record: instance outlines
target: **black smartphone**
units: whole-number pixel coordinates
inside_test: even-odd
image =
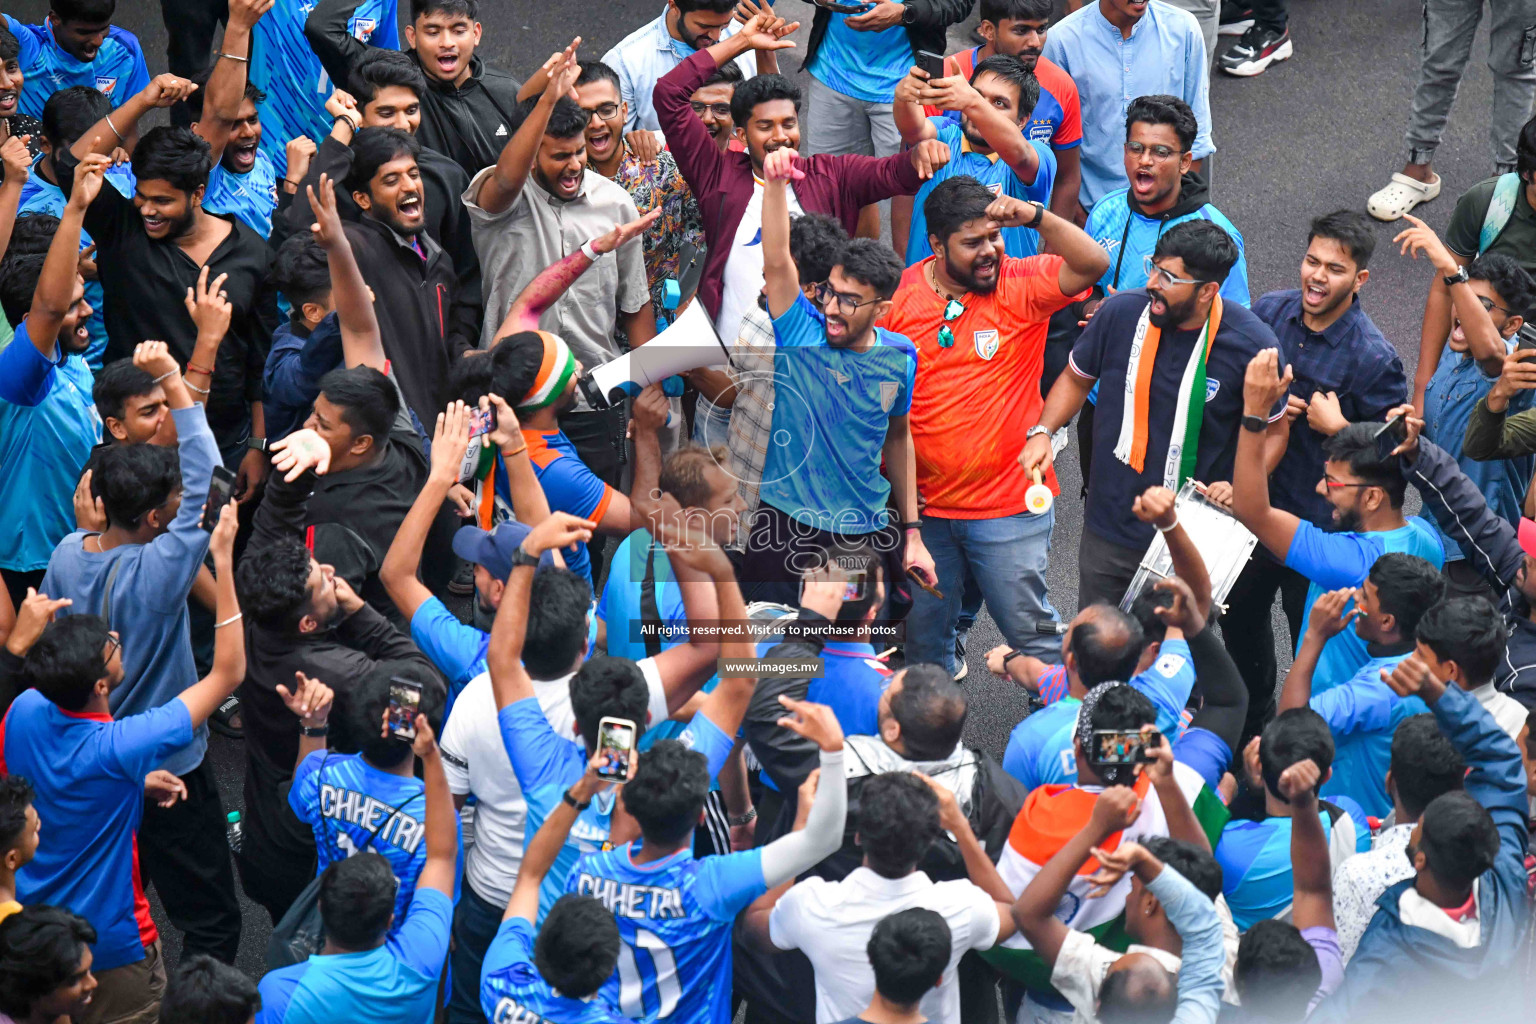
[[[1093,730],[1092,749],[1089,753],[1090,764],[1099,765],[1123,765],[1149,762],[1153,760],[1150,750],[1161,745],[1161,734],[1155,730],[1147,732],[1118,730]]]
[[[927,74],[930,80],[944,78],[944,56],[925,50],[917,50],[916,55],[917,66]]]
[[[1406,440],[1407,434],[1406,424],[1403,415],[1399,414],[1389,419],[1375,434],[1376,447],[1378,459],[1382,461],[1388,461],[1392,456],[1392,452]]]
[[[399,678],[392,678],[390,682],[390,697],[387,714],[388,727],[391,736],[412,742],[416,736],[415,720],[419,712],[422,691],[420,685],[410,680]]]
[[[203,513],[201,524],[204,530],[211,533],[216,527],[223,509],[233,497],[236,480],[236,473],[221,465],[217,465],[213,468],[211,481]]]
[[[1516,351],[1536,349],[1536,323],[1527,323],[1521,327],[1517,335]]]
[[[831,12],[849,15],[857,15],[866,13],[874,8],[877,4],[872,0],[853,0],[853,2],[844,2],[844,0],[818,0],[818,4]]]

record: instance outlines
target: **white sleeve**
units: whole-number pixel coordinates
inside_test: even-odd
[[[467,733],[475,720],[473,715],[450,715],[445,723],[439,741],[440,759],[451,793],[462,796],[471,792],[470,784]]]
[[[978,950],[990,949],[997,944],[1001,925],[997,902],[984,890],[968,881],[962,881],[969,938],[967,949]]]
[[[838,850],[842,843],[847,811],[847,792],[843,749],[832,752],[819,751],[820,774],[812,807],[803,830],[784,835],[761,848],[762,868],[765,885],[771,889],[807,870]]]
[[[778,901],[770,913],[769,924],[769,937],[775,947],[782,950],[800,949],[805,917],[802,907],[817,896],[820,888],[826,884],[821,878],[809,878],[792,886]]]
[[[1109,968],[1121,955],[1098,945],[1090,934],[1070,929],[1061,945],[1049,982],[1078,1010],[1091,1017],[1096,1012],[1099,989]]]
[[[645,680],[649,692],[648,709],[648,728],[653,728],[668,720],[670,716],[666,691],[655,657],[646,657],[637,663]]]

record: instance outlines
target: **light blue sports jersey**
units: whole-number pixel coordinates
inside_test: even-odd
[[[40,154],[33,164],[32,172],[22,188],[17,216],[44,214],[61,217],[67,202],[61,188],[43,178],[38,169],[38,164],[44,157]],[[104,322],[104,301],[102,288],[98,280],[85,281],[84,299],[94,310],[86,323],[91,342],[83,356],[93,371],[101,368],[107,341],[107,335]],[[131,199],[135,190],[135,179],[130,166],[125,163],[110,166],[103,178],[125,197]],[[93,243],[89,233],[81,229],[81,251]]]
[[[552,809],[561,801],[566,790],[584,774],[588,758],[582,746],[558,736],[548,722],[536,698],[529,697],[500,709],[498,720],[503,741],[528,807],[524,835],[534,836]],[[599,851],[608,841],[616,793],[612,791],[596,795],[589,806],[578,814],[562,849],[541,886],[539,918],[543,918],[564,890],[565,881],[580,855]],[[696,714],[678,740],[706,755],[711,779],[715,778],[729,756],[734,741],[703,714]]]
[[[1371,658],[1351,680],[1312,697],[1309,706],[1323,717],[1333,734],[1335,749],[1331,778],[1319,790],[1325,798],[1347,797],[1359,804],[1368,815],[1384,818],[1394,809],[1386,789],[1385,776],[1390,765],[1392,737],[1398,725],[1405,719],[1430,710],[1419,697],[1401,697],[1379,678],[1383,670],[1390,672],[1407,654]]]
[[[1099,283],[1100,289],[1120,291],[1146,287],[1145,257],[1152,254],[1162,234],[1175,225],[1194,220],[1207,220],[1222,228],[1232,239],[1238,248],[1238,260],[1221,286],[1220,293],[1225,300],[1250,306],[1250,295],[1243,237],[1229,219],[1209,202],[1186,213],[1162,219],[1149,218],[1131,210],[1129,203],[1129,189],[1122,188],[1111,192],[1094,205],[1083,228],[1109,255],[1110,263]]]
[[[1078,710],[1082,702],[1076,698],[1067,697],[1032,713],[1014,727],[1006,747],[1002,764],[1005,771],[1030,790],[1046,784],[1059,783],[1076,784],[1077,776],[1073,739]]]
[[[426,862],[424,782],[416,777],[395,775],[369,765],[359,754],[340,755],[321,750],[313,752],[297,766],[289,796],[290,806],[298,818],[309,825],[317,842],[317,877],[332,863],[368,849],[384,855],[389,861],[399,884],[395,912],[396,929],[405,921],[419,875]],[[369,840],[375,828],[379,829],[376,839]]]
[[[244,175],[232,173],[221,164],[216,164],[211,171],[203,205],[208,212],[237,217],[264,238],[270,237],[272,215],[278,201],[277,170],[272,160],[264,151],[258,150],[252,170]]]
[[[825,330],[825,316],[800,293],[792,306],[773,322],[775,335],[774,370],[776,399],[772,415],[773,435],[787,442],[768,446],[760,491],[761,499],[800,522],[840,534],[867,534],[881,529],[890,517],[886,507],[891,487],[879,470],[890,418],[909,413],[916,368],[917,351],[907,337],[876,327],[873,347],[862,353],[829,345]]]
[[[1128,684],[1152,700],[1157,712],[1156,727],[1164,735],[1172,739],[1177,737],[1183,730],[1183,715],[1196,679],[1194,667],[1188,643],[1182,639],[1167,639],[1160,645],[1158,658],[1149,668],[1133,677]]]
[[[1234,819],[1225,826],[1213,853],[1223,871],[1223,892],[1230,907],[1234,922],[1240,931],[1246,930],[1259,921],[1277,916],[1291,905],[1294,893],[1291,853],[1292,818],[1274,817],[1258,821]],[[1355,820],[1353,809],[1343,805],[1357,834],[1364,832],[1365,848],[1369,849],[1369,830],[1363,820]],[[1320,815],[1326,838],[1332,839],[1333,821],[1327,812]],[[1358,853],[1360,845],[1358,837],[1353,845]]]
[[[834,91],[866,102],[891,104],[895,88],[913,64],[913,53],[906,28],[899,24],[877,31],[855,31],[847,26],[848,14],[833,13],[814,57],[808,69],[813,76]]]
[[[264,129],[260,150],[269,157],[279,177],[286,173],[286,144],[300,135],[319,141],[329,133],[333,121],[323,108],[326,100],[336,88],[347,88],[347,83],[332,83],[303,34],[304,23],[315,6],[314,0],[279,0],[256,24],[253,35],[249,81],[267,95],[257,109]],[[349,29],[356,39],[387,49],[399,48],[397,0],[362,0],[349,21]]]
[[[615,916],[623,943],[616,972],[604,984],[600,994],[632,1019],[665,1020],[678,1024],[728,1024],[732,1019],[732,927],[735,916],[765,891],[761,848],[696,860],[689,846],[659,861],[638,865],[632,855],[642,847],[639,840],[620,848],[583,856],[569,875],[565,891],[598,898]]]
[[[503,920],[485,955],[481,971],[480,997],[482,1013],[491,1024],[629,1024],[629,1020],[601,995],[589,1000],[574,999],[561,995],[543,979],[532,959],[536,935],[532,921],[519,917]]]
[[[25,25],[9,15],[3,16],[20,46],[19,62],[25,77],[19,104],[22,113],[41,119],[44,104],[54,92],[76,86],[89,86],[107,96],[114,110],[148,85],[150,78],[141,47],[133,33],[114,25],[109,28],[93,61],[84,64],[62,50],[55,41],[49,24]]]
[[[938,140],[949,147],[951,156],[948,163],[934,172],[934,176],[924,183],[914,198],[911,226],[905,261],[910,266],[932,255],[923,205],[927,197],[940,182],[959,175],[973,176],[996,195],[1049,204],[1057,166],[1056,156],[1047,142],[1028,140],[1038,156],[1039,163],[1034,181],[1026,186],[1009,165],[994,155],[984,155],[972,150],[958,120],[948,115],[936,115],[928,119],[939,128]],[[1027,257],[1038,254],[1038,233],[1022,226],[1002,229],[1006,255],[1013,257]]]

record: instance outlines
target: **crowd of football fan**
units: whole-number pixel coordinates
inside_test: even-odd
[[[1251,297],[1242,234],[1211,201],[1210,71],[1250,77],[1293,55],[1283,0],[980,0],[976,45],[944,56],[974,0],[674,0],[598,59],[580,40],[511,76],[475,52],[524,16],[508,0],[162,0],[170,71],[153,77],[114,0],[51,0],[42,21],[0,27],[0,1024],[503,1024],[620,1022],[881,1024],[1529,1021],[1536,999],[1531,829],[1536,806],[1536,405],[1536,4],[1493,0],[1491,176],[1462,193],[1443,238],[1410,212],[1442,189],[1432,160],[1479,22],[1482,0],[1429,0],[1402,170],[1363,205],[1312,219],[1295,288]],[[1432,271],[1414,380],[1359,301],[1378,233]],[[984,606],[1004,641],[984,662],[1030,702],[1001,752],[968,742],[967,636]],[[1076,616],[1052,607],[1046,569],[1058,505],[1081,522]],[[208,730],[241,742],[245,780],[238,811],[221,798]],[[243,927],[268,939],[257,976],[235,967]],[[1272,622],[1278,595],[1295,654],[1282,678]],[[1054,463],[1072,445],[1083,493],[1062,496]]]

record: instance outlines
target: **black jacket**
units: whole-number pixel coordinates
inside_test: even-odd
[[[461,200],[470,179],[460,166],[438,152],[424,146],[417,161],[422,177],[426,233],[442,247],[452,261],[457,280],[449,332],[456,341],[462,337],[471,347],[478,342],[483,311],[480,263],[472,242],[469,212]],[[282,194],[269,241],[274,251],[292,234],[309,232],[312,219],[305,186],[316,185],[322,172],[334,182],[341,183],[352,168],[353,149],[328,136],[322,142],[295,196]],[[346,220],[361,221],[364,215],[343,187],[336,190],[339,214]]]
[[[913,12],[913,21],[905,25],[907,36],[913,52],[914,61],[917,50],[923,50],[942,55],[948,52],[946,33],[948,26],[964,21],[970,14],[975,0],[904,0],[904,5]],[[832,17],[832,11],[817,5],[802,67],[808,68],[812,63]]]
[[[1495,677],[1496,687],[1519,700],[1527,709],[1536,710],[1536,623],[1532,623],[1530,604],[1514,585],[1526,562],[1514,525],[1489,509],[1479,487],[1462,473],[1455,459],[1436,445],[1420,437],[1416,457],[1398,459],[1405,479],[1420,492],[1424,509],[1464,552],[1468,563],[1501,595],[1500,606],[1510,628],[1505,657]]]
[[[518,105],[516,96],[521,84],[506,72],[490,68],[477,57],[471,61],[471,76],[457,88],[425,72],[429,89],[423,100],[418,137],[423,145],[449,157],[472,176],[495,162],[514,130],[513,116]],[[377,48],[356,39],[346,25],[358,5],[357,0],[320,0],[305,22],[305,36],[333,82],[351,84],[351,69],[369,52]],[[420,65],[414,50],[407,50],[408,55]]]

